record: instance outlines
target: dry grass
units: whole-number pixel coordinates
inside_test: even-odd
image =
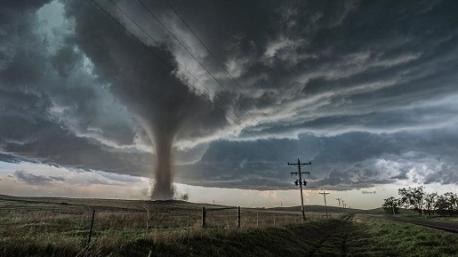
[[[34,241],[44,245],[56,243],[83,246],[87,238],[90,221],[91,210],[96,209],[93,238],[98,241],[106,242],[107,246],[111,242],[118,244],[120,240],[128,240],[141,238],[162,241],[166,239],[186,237],[202,232],[201,225],[201,209],[204,205],[208,209],[220,207],[176,201],[170,202],[125,201],[90,199],[65,199],[53,198],[39,199],[7,198],[0,201],[0,240],[20,242],[25,241]],[[280,211],[274,210],[241,208],[241,228],[263,228],[302,223],[300,213],[296,211]],[[206,231],[231,231],[237,228],[237,209],[213,211],[207,211],[207,226]],[[322,220],[323,213],[307,214],[310,220]]]
[[[241,213],[241,228],[237,228],[237,210],[208,211],[207,228],[201,228],[201,209],[203,205],[183,202],[162,202],[95,200],[70,199],[63,203],[64,199],[42,199],[38,202],[20,201],[13,199],[0,200],[0,257],[12,257],[43,256],[56,257],[77,256],[81,257],[124,256],[147,256],[150,250],[153,256],[324,256],[384,257],[389,256],[418,257],[441,256],[448,257],[457,256],[458,236],[408,224],[399,224],[383,218],[357,214],[353,221],[341,217],[351,217],[340,213],[332,213],[333,219],[323,219],[323,213],[308,213],[309,222],[302,224],[300,213],[296,211],[242,208]],[[86,245],[91,209],[96,208],[96,213],[93,239],[90,245]],[[206,205],[208,209],[218,207]]]

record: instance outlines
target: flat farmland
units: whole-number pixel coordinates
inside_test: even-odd
[[[330,217],[326,218],[321,206],[307,206],[307,221],[303,223],[297,207],[264,209],[248,208],[240,208],[240,227],[238,227],[237,209],[216,210],[227,206],[210,205],[177,201],[164,201],[160,202],[92,199],[50,198],[26,198],[2,196],[0,202],[0,256],[10,257],[19,256],[332,256],[448,256],[458,256],[458,236],[455,234],[389,219],[382,215],[369,215],[357,210],[343,210],[339,208],[329,208]],[[92,210],[96,210],[90,244],[88,240]],[[202,229],[202,207],[206,207],[206,227]]]

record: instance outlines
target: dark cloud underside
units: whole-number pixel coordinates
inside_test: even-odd
[[[458,67],[458,2],[449,0],[401,1],[217,1],[202,0],[144,1],[161,23],[136,1],[98,1],[94,4],[78,1],[0,1],[0,160],[10,162],[23,160],[148,177],[156,162],[160,139],[177,149],[177,178],[179,182],[207,186],[258,188],[289,187],[288,167],[284,164],[299,157],[314,162],[311,186],[360,187],[406,179],[427,183],[457,183],[456,168],[458,93],[456,71]],[[16,178],[41,183],[53,183],[18,172]],[[141,30],[126,15],[137,22]],[[173,35],[163,29],[164,24]]]

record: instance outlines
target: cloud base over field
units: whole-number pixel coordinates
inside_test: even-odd
[[[191,2],[175,1],[165,4],[159,1],[143,1],[164,24],[157,23],[147,10],[135,1],[97,1],[98,5],[67,0],[66,1],[15,1],[0,7],[0,160],[8,162],[26,161],[82,169],[149,177],[157,162],[157,138],[151,135],[161,130],[160,138],[171,137],[175,151],[177,181],[194,185],[264,189],[290,187],[289,169],[285,163],[299,158],[314,163],[309,186],[349,189],[409,179],[422,183],[457,184],[458,180],[456,169],[458,94],[456,69],[458,65],[458,19],[453,11],[457,4],[451,1],[418,1],[413,5],[392,1],[379,2],[359,1],[310,1],[306,2],[272,1]],[[24,181],[53,182],[53,178],[41,178],[18,172],[16,176]],[[120,23],[114,22],[101,8],[112,14]],[[163,29],[164,25],[178,38],[180,42]],[[200,37],[195,37],[189,27]]]

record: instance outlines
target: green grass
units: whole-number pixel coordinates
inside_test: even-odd
[[[0,200],[0,257],[53,256],[57,257],[74,256],[94,257],[111,256],[146,256],[151,250],[152,256],[268,256],[379,257],[447,257],[458,256],[458,235],[409,224],[392,221],[381,216],[361,214],[350,216],[344,213],[333,213],[334,219],[323,219],[323,213],[307,213],[311,220],[304,224],[300,223],[300,213],[292,211],[242,208],[242,228],[236,228],[236,212],[232,210],[213,212],[208,213],[208,228],[204,229],[200,228],[201,210],[202,205],[176,201],[166,202],[127,201],[90,199],[72,199],[49,198],[37,200],[9,199]],[[89,220],[91,207],[97,209],[92,243],[86,248]],[[205,205],[210,208],[216,207]]]
[[[257,229],[251,228],[238,230],[234,229],[200,229],[173,231],[158,231],[142,236],[138,234],[124,233],[117,231],[99,233],[89,248],[83,250],[83,242],[55,238],[53,243],[30,240],[7,242],[1,247],[3,255],[11,257],[22,256],[125,256],[133,257],[147,256],[151,250],[152,256],[252,256],[274,257],[272,256],[315,256],[338,257],[343,256],[354,257],[365,256],[376,257],[399,256],[412,256],[399,254],[398,249],[394,249],[389,246],[374,239],[377,231],[368,232],[368,226],[363,223],[354,223],[350,221],[334,219],[333,220],[313,221],[300,225],[294,225]]]
[[[345,222],[338,220],[311,222],[303,225],[265,228],[261,229],[244,229],[240,230],[234,229],[227,230],[223,229],[194,229],[196,230],[153,233],[143,236],[121,232],[105,233],[99,234],[89,249],[83,250],[82,243],[77,240],[65,240],[65,237],[55,238],[53,243],[30,240],[21,240],[2,242],[0,255],[12,257],[19,256],[130,256],[147,256],[150,250],[154,256],[275,256],[306,256],[315,251],[316,247],[320,246],[320,242],[332,234],[334,230],[343,226]],[[340,256],[340,248],[330,248],[326,250],[328,256]]]
[[[411,257],[454,257],[458,256],[458,235],[416,225],[391,221],[381,218],[363,216],[359,215],[355,220],[356,223],[366,228],[368,234],[372,236],[369,240],[372,247],[384,247],[388,246],[400,256]]]

